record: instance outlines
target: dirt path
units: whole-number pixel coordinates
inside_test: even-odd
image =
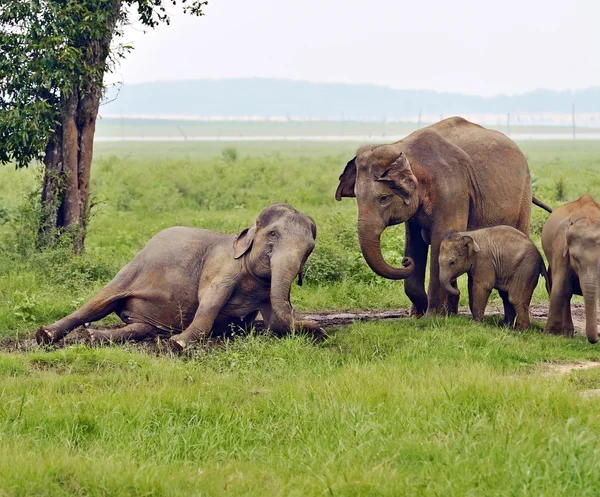
[[[355,322],[361,322],[381,320],[399,319],[409,317],[409,309],[391,309],[389,310],[328,311],[302,312],[298,313],[301,317],[318,322],[324,329],[349,325]],[[39,349],[39,347],[33,338],[25,338],[23,339],[6,339],[0,340],[0,352],[28,351]],[[576,334],[583,334],[585,325],[585,313],[583,304],[572,304],[572,311],[573,320],[576,330]],[[84,328],[80,328],[67,336],[64,340],[55,346],[60,347],[76,343],[83,343],[88,341],[88,334]],[[545,321],[547,317],[548,308],[547,304],[536,304],[531,307],[531,312],[534,320]],[[135,346],[151,352],[164,353],[165,349],[155,342],[146,342]],[[502,315],[502,308],[497,306],[488,306],[486,316]],[[469,315],[469,309],[461,308],[458,314]],[[256,330],[265,329],[259,320],[256,324]],[[211,344],[218,346],[220,339],[210,339]]]
[[[373,311],[366,310],[360,311],[329,311],[307,312],[299,313],[302,317],[319,322],[324,328],[338,326],[345,326],[357,321],[364,321],[394,319],[409,317],[409,309],[392,309]],[[585,312],[583,304],[572,304],[571,308],[573,321],[577,334],[583,334],[585,327]],[[531,312],[533,320],[544,321],[547,319],[548,309],[548,304],[537,304],[531,306]],[[504,311],[500,306],[488,306],[486,310],[486,316],[501,315]],[[464,315],[470,315],[469,309],[465,307],[459,309],[459,314]]]

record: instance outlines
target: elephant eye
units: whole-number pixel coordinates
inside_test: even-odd
[[[380,204],[384,204],[385,203],[391,199],[392,195],[382,195],[384,196],[380,196],[378,200]]]
[[[268,234],[269,238],[272,238],[273,239],[277,237],[277,232],[275,230],[271,230]]]
[[[455,261],[454,260],[450,260],[449,263],[450,267],[451,266],[455,265]]]

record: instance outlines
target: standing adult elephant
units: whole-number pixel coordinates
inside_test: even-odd
[[[586,334],[590,343],[598,343],[597,318],[598,284],[600,276],[600,204],[588,195],[584,195],[577,200],[558,207],[545,223],[542,233],[542,245],[548,261],[551,286],[549,312],[545,330],[552,333],[561,333],[573,335],[574,329],[570,306],[572,295],[582,295],[584,299],[586,318]]]
[[[368,145],[360,148],[344,169],[336,193],[337,200],[347,197],[356,197],[358,205],[358,233],[361,250],[366,261],[377,274],[390,279],[405,279],[405,290],[413,305],[412,314],[457,312],[458,297],[451,295],[440,285],[438,261],[441,239],[447,232],[472,230],[497,225],[509,225],[528,235],[530,223],[530,206],[532,202],[550,212],[550,208],[532,196],[531,183],[527,160],[516,144],[502,133],[484,128],[459,117],[452,117],[420,130],[391,145]],[[406,222],[406,238],[405,257],[402,268],[392,267],[385,262],[381,252],[380,237],[385,227]],[[431,248],[429,290],[425,293],[425,273],[429,244]]]

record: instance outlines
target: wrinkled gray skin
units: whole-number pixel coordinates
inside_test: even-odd
[[[38,342],[55,342],[80,325],[96,321],[113,312],[117,313],[126,324],[123,328],[111,331],[90,330],[91,338],[98,340],[141,340],[165,333],[178,333],[169,339],[174,349],[182,349],[191,342],[202,339],[216,329],[225,329],[232,324],[241,325],[251,323],[260,311],[269,328],[277,333],[304,328],[318,333],[322,332],[316,322],[295,321],[290,301],[290,290],[292,282],[297,275],[301,285],[303,267],[314,247],[317,227],[311,217],[297,211],[287,204],[276,204],[266,208],[258,217],[252,227],[242,230],[237,236],[200,229],[181,227],[169,228],[155,235],[135,258],[121,270],[111,282],[93,298],[72,314],[49,326],[40,328],[36,336]]]
[[[504,325],[525,329],[529,328],[531,323],[529,308],[533,293],[537,285],[540,273],[546,280],[546,287],[549,292],[548,279],[544,263],[539,252],[529,237],[514,228],[507,226],[497,226],[473,231],[449,233],[442,239],[439,258],[440,282],[449,293],[457,296],[461,293],[453,284],[458,276],[468,273],[469,304],[474,321],[482,321],[489,296],[493,288],[498,290],[504,305]]]
[[[542,246],[549,263],[549,272],[551,283],[551,290],[549,310],[546,331],[553,333],[573,335],[574,330],[570,306],[572,294],[583,295],[586,315],[586,333],[589,343],[598,342],[597,319],[598,281],[600,277],[600,205],[589,196],[585,195],[579,199],[559,207],[549,217],[542,230]]]
[[[358,236],[361,250],[368,265],[379,275],[389,279],[404,279],[405,292],[413,304],[412,313],[420,316],[426,312],[436,314],[457,313],[459,300],[439,284],[438,258],[441,238],[450,231],[472,230],[498,225],[509,225],[528,235],[532,202],[550,212],[550,208],[532,196],[531,183],[527,160],[516,144],[500,132],[487,129],[455,116],[419,130],[392,145],[370,145],[360,148],[344,169],[336,192],[337,201],[345,197],[356,197],[358,208]],[[402,267],[393,267],[386,263],[381,252],[380,238],[386,227],[406,222],[405,258]],[[429,249],[431,250],[428,292],[425,292],[425,276]]]

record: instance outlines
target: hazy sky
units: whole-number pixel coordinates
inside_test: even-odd
[[[600,85],[600,0],[302,0],[210,0],[204,18],[184,16],[173,6],[172,24],[144,33],[138,29],[128,29],[124,39],[133,43],[136,48],[113,77],[126,83],[203,78],[270,77],[326,82],[371,83],[405,89],[428,89],[488,95],[499,93],[518,93],[538,88],[577,89]]]

